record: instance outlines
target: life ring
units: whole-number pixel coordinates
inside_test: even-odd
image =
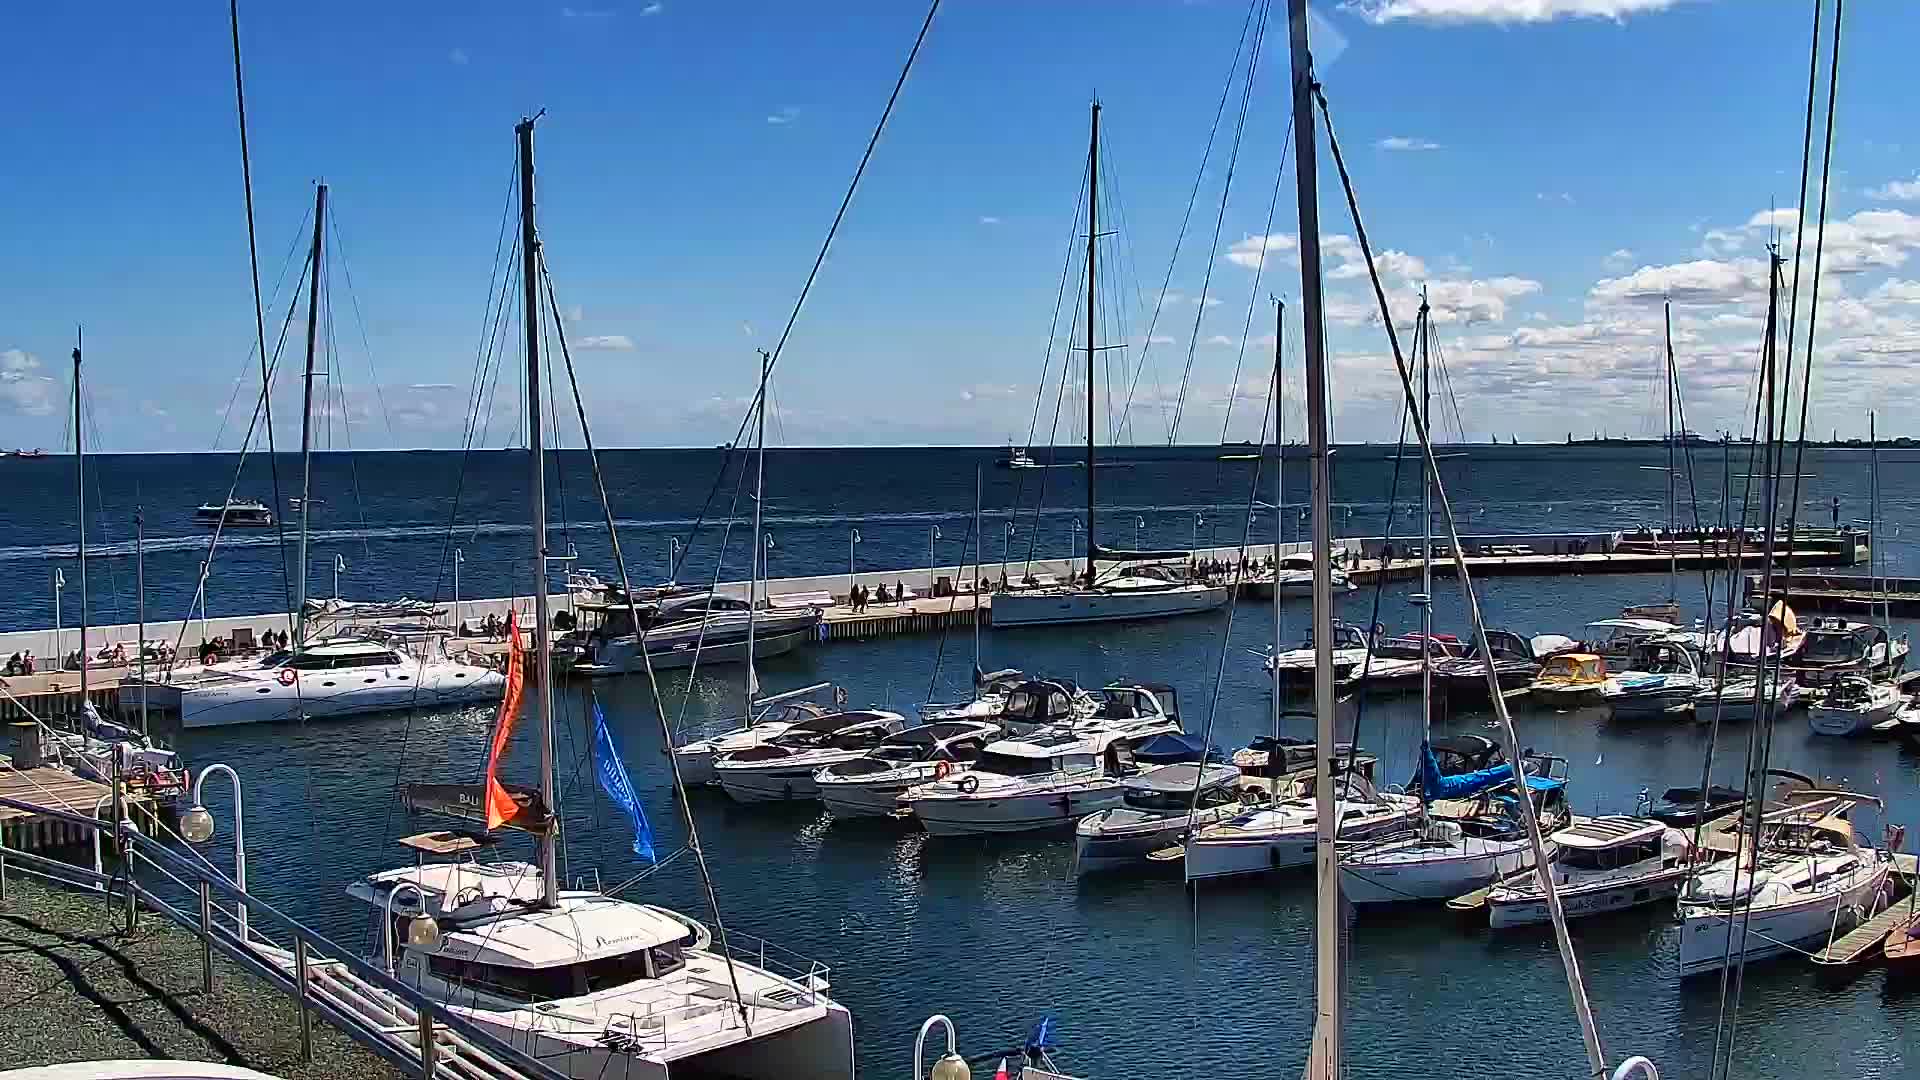
[[[281,668],[278,673],[277,680],[282,686],[292,686],[297,680],[297,672],[291,667]]]
[[[933,775],[936,781],[943,780],[952,773],[954,767],[952,762],[945,760],[941,760],[936,763]]]
[[[971,773],[961,778],[957,785],[962,793],[970,795],[978,791],[979,783],[978,776]]]

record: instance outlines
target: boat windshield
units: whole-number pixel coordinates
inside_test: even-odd
[[[983,752],[972,766],[977,771],[1012,777],[1021,777],[1045,775],[1055,771],[1054,759],[1047,757],[1032,757],[994,752]]]
[[[686,964],[681,941],[612,955],[580,963],[537,968],[521,968],[470,961],[437,953],[428,958],[430,972],[440,979],[496,996],[530,1002],[578,997],[666,975]]]
[[[1873,635],[1872,628],[1864,627],[1852,632],[1842,631],[1822,631],[1809,634],[1797,658],[1802,662],[1825,663],[1845,662],[1866,655],[1871,646]]]

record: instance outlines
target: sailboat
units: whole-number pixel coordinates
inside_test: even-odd
[[[414,785],[409,802],[471,819],[480,810],[489,829],[511,827],[536,837],[539,862],[476,860],[481,841],[463,832],[426,833],[402,840],[419,862],[369,876],[350,887],[348,894],[372,906],[383,922],[386,963],[395,976],[556,1070],[576,1078],[720,1075],[750,1079],[792,1076],[852,1078],[851,1014],[828,996],[828,970],[817,963],[778,973],[765,945],[655,905],[637,903],[594,890],[562,888],[557,857],[561,840],[554,766],[550,620],[548,611],[544,441],[540,410],[540,254],[533,216],[533,119],[518,124],[531,492],[534,668],[541,782],[537,791],[509,786],[497,779],[498,760],[519,711],[524,663],[517,625],[512,628],[509,685],[495,732],[485,785]],[[599,751],[612,751],[611,739],[595,707]],[[618,769],[622,789],[632,796],[616,751],[600,769]],[[395,943],[394,915],[406,925],[405,943]]]
[[[1073,584],[1005,590],[993,598],[992,617],[995,627],[1082,623],[1153,618],[1217,610],[1227,603],[1229,587],[1189,581],[1161,564],[1188,559],[1187,551],[1131,551],[1102,548],[1097,541],[1096,457],[1096,414],[1097,294],[1096,287],[1100,104],[1092,103],[1088,166],[1088,229],[1086,259],[1085,397],[1086,411],[1086,567],[1084,576]],[[1111,568],[1103,572],[1099,565],[1104,562]]]
[[[506,686],[505,677],[496,669],[449,655],[446,646],[448,631],[415,627],[403,630],[372,624],[322,636],[311,633],[312,606],[307,597],[309,519],[301,514],[291,646],[256,659],[212,665],[167,675],[161,685],[144,687],[154,702],[178,712],[183,729],[305,719],[328,719],[413,708],[428,708],[499,700]],[[313,392],[325,256],[328,185],[316,186],[314,225],[309,260],[307,329],[302,422],[302,506],[311,505]]]

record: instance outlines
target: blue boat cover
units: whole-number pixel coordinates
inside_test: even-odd
[[[1442,775],[1430,744],[1423,743],[1421,792],[1428,800],[1464,798],[1513,780],[1514,772],[1510,763],[1486,769],[1447,776]]]
[[[1188,733],[1158,735],[1134,749],[1132,755],[1135,761],[1142,764],[1155,765],[1223,759],[1220,751],[1216,748],[1208,752],[1202,736]]]

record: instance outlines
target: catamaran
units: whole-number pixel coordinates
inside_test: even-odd
[[[509,685],[495,729],[484,785],[417,785],[408,791],[411,805],[469,818],[481,811],[488,830],[510,827],[532,834],[538,841],[538,862],[480,861],[480,841],[467,834],[428,833],[406,839],[416,864],[368,875],[348,893],[371,906],[382,930],[382,960],[393,975],[548,1066],[580,1080],[617,1076],[720,1075],[758,1080],[791,1075],[850,1079],[854,1072],[850,1013],[829,997],[828,969],[818,964],[776,965],[777,950],[730,930],[717,939],[691,917],[592,890],[564,888],[559,875],[550,624],[548,609],[544,431],[540,413],[541,251],[533,220],[532,119],[518,124],[524,290],[527,408],[531,486],[534,663],[541,785],[534,791],[500,782],[497,769],[519,710],[525,663],[517,625],[510,624]],[[643,821],[604,719],[595,707],[595,744],[604,787],[624,793],[638,826]],[[405,942],[395,942],[395,921],[406,925]]]

